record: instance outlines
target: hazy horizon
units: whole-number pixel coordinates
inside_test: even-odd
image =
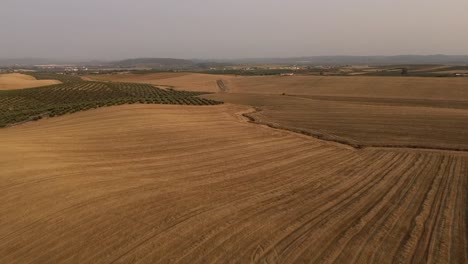
[[[175,2],[167,0],[154,1],[144,0],[133,1],[125,0],[84,0],[80,1],[48,0],[39,1],[27,0],[4,0],[0,12],[0,33],[2,37],[0,58],[42,58],[76,60],[113,60],[129,58],[154,57],[191,59],[224,59],[319,56],[359,56],[432,55],[436,54],[457,55],[468,54],[468,35],[463,33],[468,22],[465,12],[468,8],[468,2],[463,0],[430,1],[416,0],[410,2],[399,0],[381,3],[369,0],[346,1],[342,0],[322,1],[291,0],[286,3],[278,0],[236,1],[202,0],[197,2],[185,0]]]

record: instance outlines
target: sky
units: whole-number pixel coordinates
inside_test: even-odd
[[[145,57],[197,58],[204,59],[314,56],[325,55],[388,55],[411,54],[420,55],[433,54],[468,55],[468,0],[351,0],[202,0],[0,0],[0,58],[43,58],[88,60],[93,59],[102,59],[106,60]]]

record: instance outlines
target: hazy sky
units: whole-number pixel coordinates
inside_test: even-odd
[[[314,55],[384,55],[407,54],[468,54],[468,0],[260,0],[0,0],[0,58],[34,57],[39,58],[112,59],[143,57],[208,58],[280,57]]]

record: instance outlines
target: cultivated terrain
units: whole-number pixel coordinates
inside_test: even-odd
[[[82,80],[62,80],[63,84],[35,89],[58,89],[63,96],[50,103],[52,107],[66,98],[82,102],[101,94],[118,95],[118,102],[82,108],[80,103],[76,113],[15,125],[0,130],[0,263],[331,263],[466,263],[468,259],[468,126],[468,95],[466,78],[442,78],[293,76],[254,77],[184,73],[92,75]],[[161,94],[167,93],[175,100],[181,94],[202,105],[161,104]],[[211,92],[217,93],[201,95],[180,90]],[[17,111],[14,101],[5,111]],[[131,93],[140,99],[121,95]],[[16,96],[19,90],[8,91]],[[220,101],[228,103],[215,106]]]
[[[17,89],[30,88],[50,85],[54,84],[58,84],[61,82],[57,80],[39,80],[29,75],[13,73],[11,74],[0,74],[0,91],[3,90]]]
[[[321,138],[351,145],[355,147],[409,147],[454,150],[468,150],[468,78],[391,77],[356,76],[352,77],[328,76],[235,76],[175,73],[155,73],[157,74],[101,75],[88,77],[98,80],[117,81],[130,81],[153,84],[168,85],[175,89],[186,90],[190,85],[190,76],[196,76],[195,83],[203,83],[197,90],[215,92],[218,88],[218,93],[203,96],[210,99],[255,107],[259,110],[249,115],[257,122],[280,128],[284,128]]]

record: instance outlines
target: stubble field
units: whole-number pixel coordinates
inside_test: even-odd
[[[51,85],[55,84],[59,84],[62,82],[55,80],[38,80],[30,75],[20,74],[15,73],[13,74],[0,74],[0,90],[7,90],[18,89],[31,88]]]
[[[257,94],[223,94],[204,95],[204,97],[215,100],[258,107],[258,111],[248,115],[256,122],[269,125],[273,127],[286,129],[314,136],[322,139],[340,142],[360,148],[365,147],[393,147],[426,148],[449,150],[468,150],[468,101],[452,103],[452,102],[420,100],[398,100],[345,97],[323,97],[289,96]],[[446,108],[447,103],[454,108]]]
[[[58,263],[165,263],[169,262],[192,263],[246,262],[369,263],[465,263],[467,259],[467,217],[468,157],[464,153],[399,149],[369,149],[359,150],[293,133],[246,122],[240,114],[253,111],[249,108],[227,104],[209,107],[140,105],[109,107],[40,121],[0,130],[0,166],[2,170],[0,177],[0,263]]]
[[[196,89],[213,92],[213,87],[218,87],[218,93],[203,97],[230,103],[254,106],[258,111],[249,115],[257,122],[279,128],[283,128],[314,136],[322,139],[336,141],[358,147],[400,147],[451,150],[468,150],[468,78],[382,77],[299,76],[286,77],[278,76],[253,76],[255,77],[194,74],[198,83],[201,79],[209,85],[200,87],[195,84]],[[184,83],[182,85],[174,85],[175,89],[190,89],[190,82],[186,80],[192,74],[178,73],[164,73],[160,74],[124,75],[104,75],[98,78],[114,81],[122,80],[164,84]],[[221,80],[222,86],[218,85]]]

